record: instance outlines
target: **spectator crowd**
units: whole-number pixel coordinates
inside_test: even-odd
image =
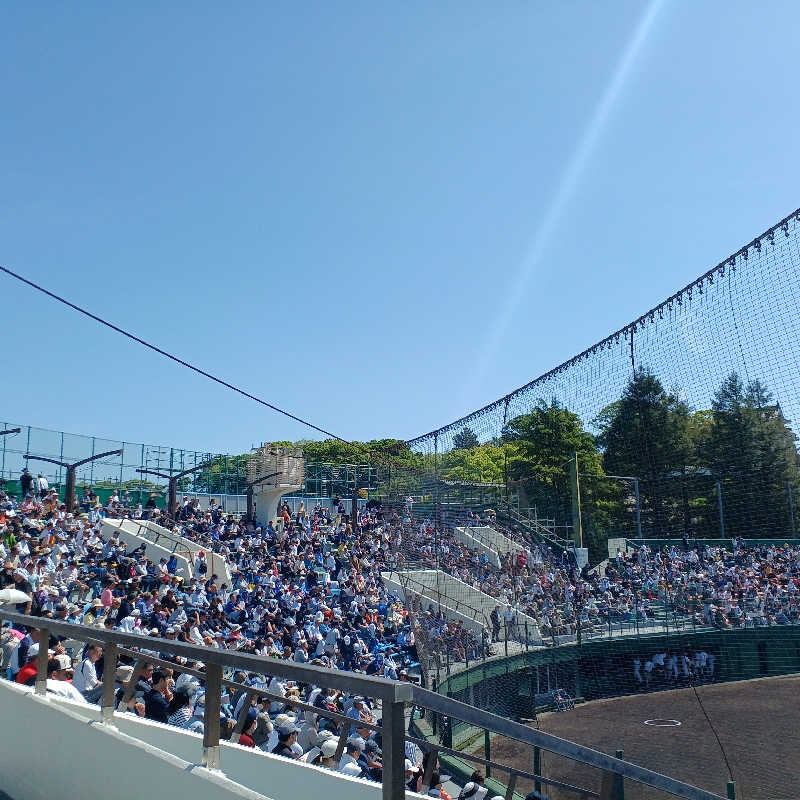
[[[737,540],[731,546],[640,548],[609,560],[602,569],[578,568],[569,551],[559,556],[545,544],[524,539],[523,532],[492,524],[520,544],[497,565],[456,539],[451,528],[436,531],[430,521],[414,519],[409,503],[403,510],[362,509],[355,520],[319,504],[312,508],[280,506],[275,519],[262,528],[227,515],[212,499],[207,509],[184,497],[173,521],[156,508],[155,496],[142,505],[114,492],[104,505],[90,489],[84,489],[75,514],[67,513],[54,488],[26,472],[22,477],[22,499],[0,492],[0,589],[17,589],[29,598],[12,606],[18,612],[147,636],[403,680],[419,668],[417,636],[459,661],[488,655],[501,634],[518,637],[517,610],[535,619],[543,638],[597,631],[620,622],[646,623],[661,614],[672,613],[700,625],[719,628],[790,624],[798,622],[800,547],[749,547]],[[236,674],[236,682],[255,689],[238,742],[374,780],[382,779],[381,742],[379,710],[371,700],[257,674]],[[115,695],[121,710],[194,731],[204,730],[203,662],[187,662],[155,646],[140,650],[171,665],[147,666],[132,687],[133,664],[122,659],[116,675]],[[2,635],[2,667],[8,679],[30,684],[35,680],[39,646],[49,647],[47,690],[67,698],[98,702],[103,691],[102,647],[92,645],[70,651],[69,641],[39,642],[36,630],[20,630],[5,624]],[[481,636],[424,602],[408,607],[386,588],[380,573],[404,567],[437,567],[498,600]],[[131,549],[102,524],[105,518],[153,519],[203,548],[193,558],[190,577],[179,574],[177,558],[148,559],[145,545]],[[659,653],[634,661],[634,680],[642,686],[680,682],[688,674],[714,677],[713,654]],[[292,699],[352,718],[346,748],[336,761],[341,725],[319,714],[292,711]],[[250,695],[243,689],[228,697],[221,722],[223,736],[231,737]],[[409,787],[421,788],[421,752],[408,744],[407,779]],[[211,551],[223,557],[230,567],[230,586],[211,570]],[[445,796],[444,788],[431,784],[426,790]]]

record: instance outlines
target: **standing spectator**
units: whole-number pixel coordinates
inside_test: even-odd
[[[20,479],[20,485],[23,498],[33,491],[33,487],[34,479],[26,466],[22,472]]]
[[[490,615],[492,630],[492,637],[491,639],[492,643],[499,642],[499,637],[501,626],[501,619],[500,606],[496,605]]]

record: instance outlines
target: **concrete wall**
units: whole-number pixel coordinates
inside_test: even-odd
[[[256,521],[257,525],[264,527],[272,520],[276,519],[278,502],[283,496],[303,489],[303,486],[277,486],[264,484],[257,487],[254,494]]]
[[[226,777],[198,766],[199,752],[190,760],[185,760],[94,721],[92,715],[85,715],[83,706],[36,697],[31,689],[0,681],[0,703],[5,723],[0,728],[0,781],[1,789],[15,800],[51,800],[55,798],[113,798],[117,800],[138,800],[149,797],[190,797],[194,800],[265,800],[267,796],[243,787]]]
[[[142,519],[139,523],[153,533],[159,536],[159,543],[171,542],[178,548],[178,552],[184,549],[196,556],[200,551],[206,552],[206,559],[209,569],[208,575],[217,574],[220,582],[231,586],[231,574],[226,559],[222,556],[191,540],[181,536],[154,522]]]
[[[486,543],[476,538],[472,533],[473,528],[455,527],[453,531],[455,539],[470,548],[486,556],[492,565],[499,568],[501,563],[500,554]]]
[[[31,689],[0,681],[0,705],[6,720],[15,720],[15,725],[0,725],[0,787],[16,800],[52,800],[52,796],[141,800],[150,796],[161,798],[190,797],[194,800],[225,800],[229,798],[288,800],[317,797],[329,800],[381,800],[381,784],[344,776],[321,767],[303,764],[228,742],[220,742],[220,774],[195,766],[202,756],[202,736],[127,714],[115,713],[115,730],[100,724],[100,707],[74,703],[50,696],[40,699]],[[416,793],[406,792],[409,799],[422,797]]]
[[[396,573],[383,572],[382,577],[388,589],[405,601],[408,595],[421,599],[422,609],[427,609],[428,605],[433,601],[437,610],[441,609],[447,619],[462,623],[466,629],[470,631],[480,639],[483,630],[490,625],[488,618],[476,618],[475,614],[469,615],[455,610],[444,603],[433,599],[419,591],[415,591],[413,586],[409,585],[407,581],[403,584]]]
[[[156,564],[163,558],[169,559],[173,554],[173,550],[167,546],[154,543],[140,534],[140,526],[136,521],[106,518],[102,520],[101,534],[105,537],[115,536],[125,543],[126,547],[130,550],[135,549],[144,543],[146,556]],[[192,567],[186,557],[175,553],[178,563],[178,574],[188,580],[192,577]]]
[[[478,526],[476,527],[469,527],[465,529],[473,538],[484,543],[491,548],[502,555],[508,552],[518,553],[519,552],[529,552],[525,547],[509,538],[495,529],[487,526]]]

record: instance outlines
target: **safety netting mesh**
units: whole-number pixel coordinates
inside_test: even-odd
[[[416,459],[387,478],[385,496],[405,530],[395,582],[407,595],[425,678],[449,695],[624,758],[720,794],[732,780],[739,798],[800,798],[790,734],[798,722],[800,550],[796,504],[800,473],[795,427],[800,419],[800,212],[796,211],[641,317],[553,370],[477,411],[406,443]],[[435,720],[428,734],[458,749],[533,771],[532,749],[453,720]],[[599,776],[569,760],[544,753],[536,757],[540,775],[600,792]],[[628,781],[626,798],[667,797]],[[548,797],[576,797],[569,789],[539,785]],[[520,778],[517,789],[532,790],[535,782]]]

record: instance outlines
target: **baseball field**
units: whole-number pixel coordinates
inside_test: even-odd
[[[613,755],[620,748],[628,760],[725,797],[728,780],[734,777],[737,800],[800,800],[800,675],[699,686],[696,695],[692,688],[647,693],[585,703],[568,712],[543,714],[539,719],[539,729]],[[542,751],[542,775],[599,792],[601,778],[597,770]],[[533,771],[533,748],[498,736],[491,741],[491,758],[495,761]],[[626,779],[625,800],[661,800],[671,796]],[[579,800],[580,795],[544,785],[541,790],[553,800]],[[520,779],[516,789],[524,794],[534,788],[532,783]],[[483,746],[471,751],[483,757]],[[493,776],[505,780],[501,772]]]

